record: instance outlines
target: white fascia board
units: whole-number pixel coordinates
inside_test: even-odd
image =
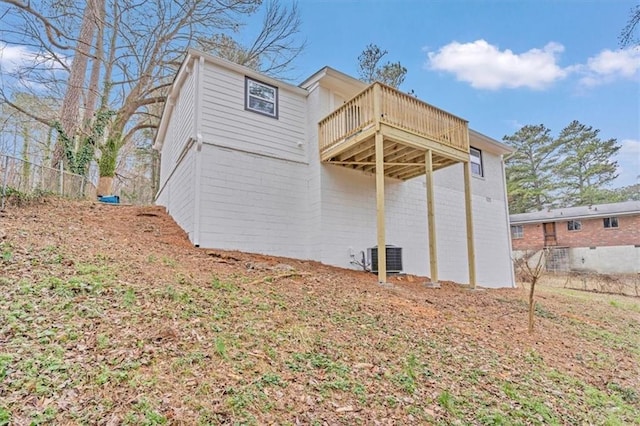
[[[193,56],[188,53],[185,59],[182,63],[175,77],[168,95],[167,96],[161,117],[161,119],[152,148],[160,152],[164,143],[167,128],[171,118],[175,104],[174,100],[181,89],[187,76],[192,72],[192,67],[189,66],[194,60]]]
[[[205,62],[212,63],[216,65],[261,81],[265,83],[270,84],[279,88],[285,90],[304,96],[308,96],[308,91],[302,88],[266,75],[245,66],[237,64],[222,58],[211,55],[195,49],[190,48],[188,51],[189,55],[200,58],[204,58]]]
[[[477,147],[481,149],[486,149],[494,153],[502,155],[510,154],[516,151],[514,148],[510,146],[500,142],[490,137],[480,133],[472,129],[469,129],[470,145]]]

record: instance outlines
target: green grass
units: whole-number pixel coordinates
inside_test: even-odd
[[[525,425],[581,424],[615,425],[640,424],[640,387],[633,373],[640,363],[640,332],[638,300],[544,289],[536,309],[536,335],[526,336],[526,297],[517,290],[473,293],[444,286],[440,293],[423,293],[411,288],[382,289],[369,282],[355,285],[350,272],[309,267],[310,276],[248,285],[269,275],[266,271],[246,270],[243,264],[213,264],[201,251],[137,242],[137,234],[125,249],[100,237],[80,246],[54,246],[50,239],[57,238],[53,228],[49,237],[44,229],[28,242],[13,240],[0,243],[0,263],[5,274],[0,279],[0,390],[0,424],[94,424],[111,420],[119,424],[373,424],[375,420],[390,419],[398,424]]]

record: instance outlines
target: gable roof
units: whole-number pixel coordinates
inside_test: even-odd
[[[562,221],[581,219],[593,219],[614,216],[623,216],[640,214],[640,201],[626,201],[628,202],[613,203],[585,206],[563,208],[546,210],[528,213],[514,214],[509,216],[511,224],[521,224],[547,222]]]

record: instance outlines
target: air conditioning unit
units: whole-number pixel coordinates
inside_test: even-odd
[[[403,248],[391,245],[386,245],[386,265],[387,273],[401,273],[403,269],[402,258],[402,249]],[[370,260],[371,268],[371,272],[376,273],[378,272],[378,250],[377,246],[368,249],[368,257]]]

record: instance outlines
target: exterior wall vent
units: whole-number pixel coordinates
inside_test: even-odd
[[[401,273],[403,269],[402,258],[402,249],[403,248],[391,245],[386,245],[386,259],[387,273]],[[378,272],[378,250],[377,246],[368,249],[368,256],[370,260],[371,266],[371,272],[376,273]]]

